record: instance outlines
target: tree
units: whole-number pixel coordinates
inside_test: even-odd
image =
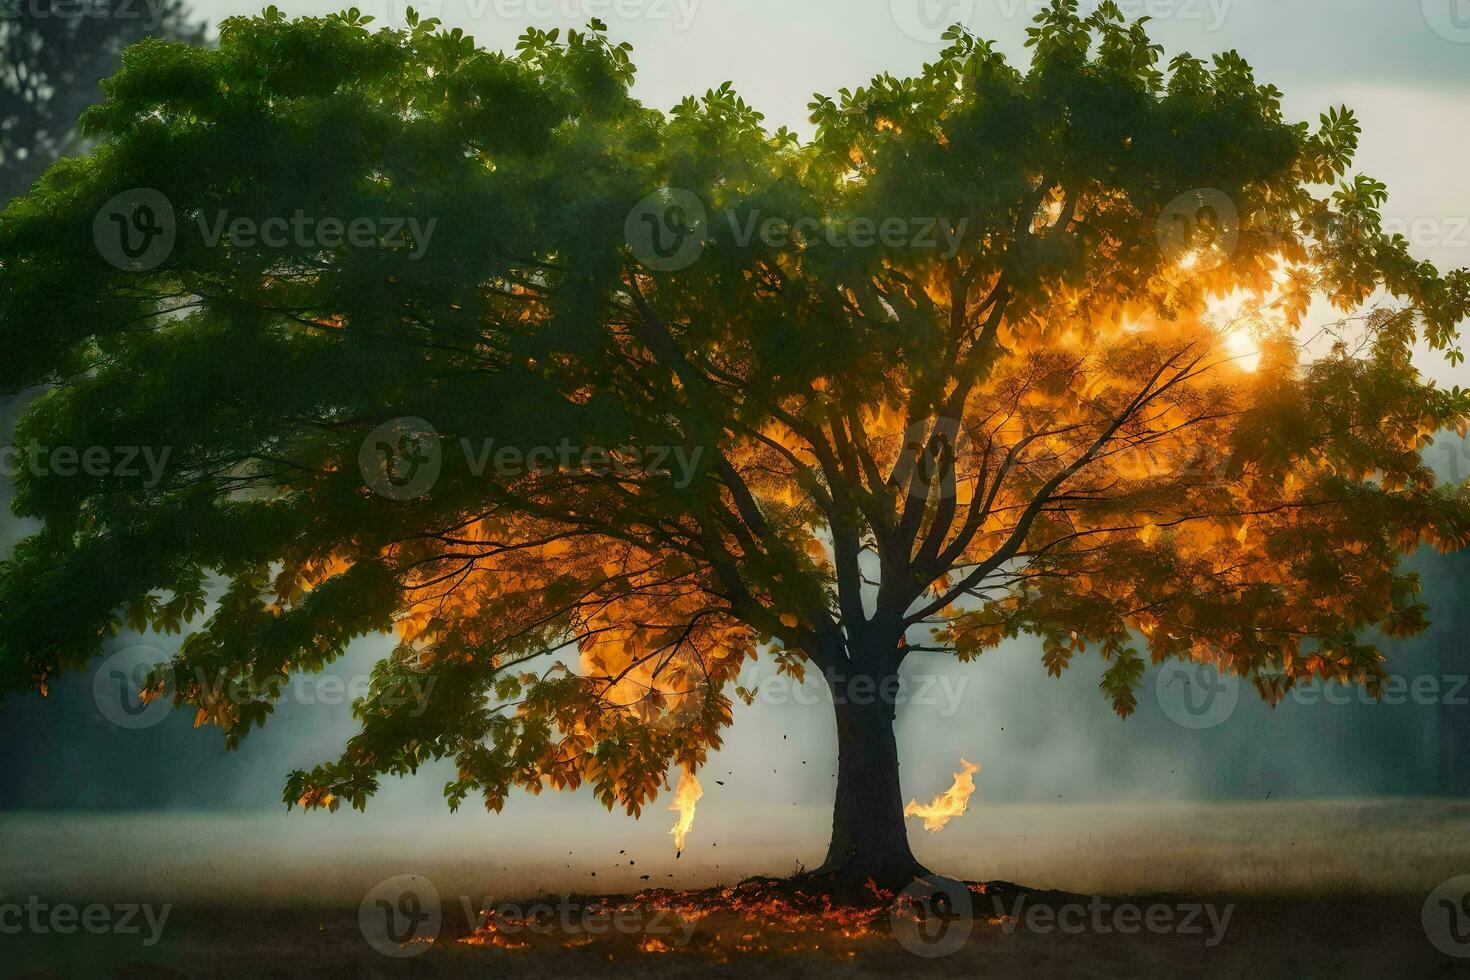
[[[81,148],[75,130],[79,115],[99,94],[98,83],[115,69],[121,49],[145,36],[159,36],[202,43],[203,27],[190,22],[182,3],[172,1],[145,7],[116,0],[75,5],[53,0],[11,0],[0,20],[0,207],[22,192],[58,157]],[[20,405],[8,399],[0,402],[0,433],[9,438],[12,419]],[[0,517],[0,554],[7,553],[17,531]],[[9,486],[0,486],[0,507],[9,508]]]
[[[203,39],[202,26],[191,22],[182,3],[177,0],[146,5],[125,0],[91,0],[87,4],[54,0],[8,0],[8,16],[0,18],[0,90],[5,108],[0,109],[0,132],[5,139],[0,151],[0,201],[7,201],[26,190],[53,160],[77,149],[75,127],[78,116],[98,95],[97,83],[113,71],[122,48],[144,37],[155,36],[200,43]]]
[[[354,637],[396,630],[341,760],[290,776],[285,800],[310,807],[364,806],[383,776],[452,758],[451,807],[476,794],[498,811],[510,790],[591,786],[602,802],[639,813],[677,764],[692,772],[720,742],[740,665],[762,653],[791,675],[820,671],[833,694],[840,755],[831,847],[819,874],[834,883],[900,883],[922,870],[906,840],[893,725],[902,664],[972,658],[1022,633],[1041,637],[1050,674],[1090,649],[1108,662],[1101,689],[1126,716],[1147,659],[1194,658],[1252,678],[1267,698],[1312,675],[1380,684],[1385,654],[1363,632],[1414,633],[1426,620],[1400,553],[1423,542],[1454,549],[1470,541],[1470,503],[1463,488],[1439,486],[1418,453],[1438,432],[1470,420],[1470,394],[1425,383],[1410,362],[1416,344],[1459,358],[1455,331],[1470,302],[1467,273],[1440,274],[1379,229],[1384,186],[1349,172],[1359,126],[1345,108],[1297,125],[1236,53],[1160,63],[1161,51],[1110,2],[1087,18],[1061,0],[1037,18],[1024,71],[963,30],[918,78],[890,78],[811,103],[814,139],[774,131],[726,85],[660,114],[631,99],[628,47],[588,32],[527,32],[514,55],[491,54],[431,21],[375,32],[358,12],[288,22],[276,11],[223,23],[218,51],[148,41],[131,49],[85,121],[98,152],[58,164],[0,222],[0,337],[5,385],[48,385],[20,424],[19,446],[169,448],[161,476],[24,467],[16,507],[45,523],[0,571],[4,688],[42,687],[55,672],[83,667],[123,624],[186,633],[176,659],[147,686],[239,739],[270,715],[270,702],[237,695],[325,665]],[[1315,334],[1300,329],[1315,297],[1345,314]],[[410,711],[395,692],[431,676],[428,708]]]

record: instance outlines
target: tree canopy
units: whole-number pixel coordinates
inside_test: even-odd
[[[1268,698],[1309,675],[1378,684],[1386,655],[1367,633],[1412,634],[1427,623],[1403,551],[1470,543],[1470,497],[1438,482],[1419,454],[1437,433],[1470,421],[1470,393],[1426,382],[1411,361],[1417,347],[1458,359],[1457,326],[1470,309],[1470,274],[1439,272],[1382,229],[1383,185],[1351,170],[1360,129],[1345,107],[1297,124],[1238,54],[1170,58],[1109,1],[1084,18],[1073,0],[1055,0],[1030,30],[1025,68],[962,29],[921,73],[814,98],[812,138],[774,130],[726,84],[660,113],[633,99],[630,51],[604,31],[526,32],[513,54],[491,53],[431,20],[380,31],[358,12],[289,21],[276,11],[225,21],[215,51],[149,40],[132,47],[83,122],[97,152],[61,162],[0,217],[0,388],[43,387],[15,437],[19,447],[167,447],[162,475],[22,468],[14,508],[45,522],[0,568],[0,689],[42,688],[126,627],[184,633],[179,655],[152,686],[237,740],[269,716],[270,702],[226,696],[219,678],[263,689],[292,671],[321,669],[358,636],[396,631],[341,760],[291,776],[285,798],[309,806],[363,805],[382,777],[452,758],[451,805],[474,793],[498,810],[511,788],[592,786],[602,801],[638,812],[661,788],[673,762],[694,769],[721,740],[742,664],[763,653],[785,670],[891,677],[907,655],[974,657],[1019,634],[1042,636],[1048,672],[1089,651],[1104,657],[1103,694],[1126,716],[1148,659],[1193,658],[1254,679]],[[93,243],[109,203],[142,187],[166,200],[175,230],[166,253],[128,266]],[[340,219],[338,233],[263,234],[297,215]],[[408,675],[436,679],[427,707],[394,700]],[[563,466],[533,448],[597,447]],[[365,217],[374,231],[354,243],[339,228]],[[1314,303],[1339,310],[1335,324],[1309,322]],[[505,446],[527,465],[484,467]]]

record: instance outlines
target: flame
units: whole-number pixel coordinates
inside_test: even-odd
[[[904,810],[905,816],[917,816],[922,817],[925,829],[934,832],[941,830],[950,819],[966,812],[968,801],[975,789],[973,775],[981,769],[979,764],[971,763],[961,758],[961,771],[955,773],[953,785],[927,805],[921,805],[912,799]]]
[[[670,810],[676,811],[681,815],[671,831],[676,843],[676,853],[682,853],[689,832],[692,826],[696,805],[703,793],[699,782],[690,769],[685,769],[681,774]]]

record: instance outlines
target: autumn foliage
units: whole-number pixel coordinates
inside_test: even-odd
[[[1453,549],[1470,542],[1470,498],[1436,482],[1420,453],[1438,433],[1466,427],[1470,393],[1438,388],[1415,370],[1415,350],[1455,358],[1470,276],[1436,271],[1379,229],[1385,189],[1350,170],[1359,128],[1345,108],[1296,124],[1238,55],[1170,58],[1109,2],[1085,19],[1068,0],[1037,19],[1025,69],[962,30],[925,70],[812,102],[813,137],[773,131],[727,86],[658,113],[630,97],[630,55],[601,32],[529,32],[511,56],[482,51],[458,31],[370,29],[360,15],[227,20],[217,51],[150,43],[133,48],[87,120],[100,151],[59,165],[0,221],[0,382],[46,388],[21,425],[42,444],[175,446],[167,480],[151,489],[112,478],[23,478],[17,505],[47,522],[0,570],[0,642],[6,686],[24,689],[84,663],[124,624],[184,632],[177,661],[155,687],[237,739],[268,716],[269,704],[216,702],[198,676],[268,677],[323,667],[355,636],[397,631],[341,760],[292,776],[286,798],[310,806],[363,805],[382,777],[452,758],[451,805],[474,793],[498,810],[512,788],[578,787],[636,813],[664,786],[672,764],[695,770],[720,740],[743,663],[767,655],[787,672],[891,678],[908,656],[973,658],[1014,636],[1041,636],[1046,670],[1058,675],[1080,653],[1104,658],[1103,693],[1126,716],[1147,663],[1190,657],[1254,679],[1270,697],[1310,675],[1379,684],[1386,654],[1374,637],[1422,630],[1426,612],[1400,556],[1422,543]],[[439,219],[433,243],[414,261],[402,250],[199,243],[188,222],[223,206],[238,214],[413,215]],[[468,466],[460,441],[536,446],[567,438],[598,447],[680,447],[700,464],[687,484],[663,472],[546,468],[490,477]],[[179,215],[180,239],[165,263],[142,274],[107,267],[86,239],[98,206],[131,186],[157,187]],[[443,472],[423,495],[397,500],[371,490],[357,461],[366,434],[396,416],[430,421]],[[708,220],[664,231],[701,235],[698,258],[681,268],[652,268],[628,242],[629,212],[664,187],[695,196]],[[916,240],[857,242],[843,230],[888,219],[940,221],[960,235],[953,254]],[[430,709],[411,715],[376,696],[407,671],[437,678]],[[776,243],[729,232],[769,218],[828,232]]]

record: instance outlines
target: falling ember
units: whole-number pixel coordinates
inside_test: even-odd
[[[686,769],[682,773],[676,789],[674,801],[669,809],[678,812],[680,817],[671,831],[676,843],[676,855],[681,854],[693,822],[696,805],[703,793],[699,782],[691,770]]]
[[[921,805],[912,799],[904,810],[905,816],[918,816],[922,818],[925,829],[934,832],[941,830],[951,818],[961,815],[966,811],[969,799],[975,789],[973,775],[982,768],[961,758],[961,771],[955,773],[953,785],[927,805]]]

